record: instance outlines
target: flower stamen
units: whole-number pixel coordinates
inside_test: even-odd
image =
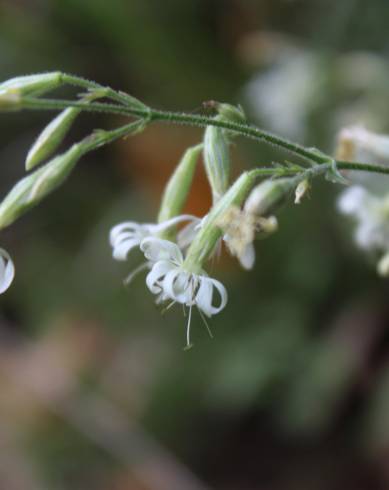
[[[150,265],[148,262],[144,262],[138,266],[123,280],[123,284],[126,286],[130,285],[131,282],[144,270],[150,267]]]

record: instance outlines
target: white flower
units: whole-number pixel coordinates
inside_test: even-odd
[[[227,305],[227,293],[225,287],[218,281],[209,277],[201,268],[197,273],[185,269],[184,258],[180,248],[172,242],[152,237],[143,239],[140,248],[144,253],[147,260],[153,264],[151,270],[146,277],[146,284],[151,292],[158,295],[158,302],[170,300],[174,303],[179,303],[189,307],[189,316],[187,330],[187,346],[190,347],[190,327],[192,306],[195,305],[199,311],[210,317],[218,313]],[[216,295],[220,297],[215,300]]]
[[[323,76],[323,71],[319,61],[311,53],[291,48],[289,43],[284,52],[280,52],[278,59],[273,57],[271,67],[267,70],[262,70],[250,80],[245,90],[250,106],[259,118],[267,124],[271,129],[288,137],[300,139],[304,137],[308,124],[309,113],[315,106],[320,99]]]
[[[337,160],[354,161],[379,164],[385,166],[389,166],[389,136],[382,134],[372,132],[361,126],[348,126],[339,131],[336,152],[336,156]],[[373,173],[351,170],[341,172],[355,185],[363,186],[371,192],[376,195],[384,196],[388,192],[389,186],[389,180],[388,176]]]
[[[10,256],[6,250],[0,248],[0,294],[4,293],[9,287],[14,279],[15,271],[14,265]]]
[[[389,193],[384,197],[379,197],[373,194],[363,187],[353,186],[343,191],[338,202],[338,208],[341,213],[354,217],[357,222],[357,226],[355,234],[356,243],[362,248],[366,250],[372,250],[389,251]]]
[[[120,261],[126,261],[131,250],[140,246],[142,240],[148,237],[156,237],[160,233],[169,229],[182,222],[189,221],[189,228],[193,223],[197,224],[200,220],[197,217],[190,215],[180,215],[160,223],[145,223],[141,224],[136,222],[130,221],[121,223],[113,227],[110,232],[109,242],[113,249],[113,258]],[[186,238],[183,232],[187,227],[186,227],[180,232],[179,239],[180,246],[184,247],[188,245]],[[192,239],[193,235],[191,233],[188,239]]]
[[[255,251],[254,242],[256,233],[269,234],[275,232],[278,226],[277,219],[273,216],[266,218],[247,211],[236,206],[231,206],[229,210],[222,216],[218,223],[219,227],[224,231],[223,239],[230,254],[238,258],[240,264],[244,269],[249,270],[253,268],[255,261]]]

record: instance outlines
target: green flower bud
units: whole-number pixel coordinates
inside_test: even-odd
[[[310,186],[309,181],[308,179],[304,179],[304,180],[300,182],[296,188],[295,193],[295,199],[294,203],[296,204],[300,204],[302,202],[301,201],[309,190]]]
[[[205,169],[211,188],[214,203],[216,203],[226,191],[229,185],[230,171],[231,164],[229,150],[229,142],[225,130],[214,126],[208,126],[205,131],[204,138],[204,150],[203,150]],[[221,119],[221,116],[217,116],[215,119]]]
[[[26,170],[30,170],[52,155],[62,142],[74,121],[81,111],[81,109],[74,107],[69,107],[63,111],[54,119],[48,124],[38,137],[28,153],[25,164]],[[107,89],[91,89],[82,99],[83,102],[90,102],[98,98],[106,97]]]
[[[15,90],[16,91],[1,91],[0,94],[0,111],[15,111],[20,109],[21,107],[21,97],[19,92]]]
[[[50,72],[48,73],[44,73],[31,75],[12,78],[0,84],[0,94],[3,92],[11,92],[16,91],[23,95],[40,95],[48,91],[55,89],[63,83],[61,72]]]
[[[218,103],[217,110],[220,116],[225,120],[238,123],[243,123],[247,120],[243,110],[242,106],[234,106],[230,104],[224,103]]]
[[[61,143],[66,135],[75,119],[80,112],[79,108],[71,107],[61,112],[58,116],[49,123],[41,133],[29,151],[26,160],[26,165],[25,163],[26,170],[30,170],[47,158],[51,156]]]
[[[80,143],[72,146],[69,150],[53,159],[45,165],[26,177],[19,181],[3,200],[0,205],[0,229],[1,229],[11,224],[29,209],[37,204],[52,191],[62,184],[85,151],[84,144]]]
[[[201,228],[189,247],[185,261],[186,269],[195,272],[199,270],[206,259],[210,257],[214,250],[218,240],[222,235],[223,232],[219,226],[224,214],[229,212],[232,206],[240,206],[255,182],[256,176],[255,171],[250,172],[244,172],[213,207],[202,224]]]
[[[213,126],[208,126],[205,131],[204,138],[204,161],[206,173],[211,187],[212,192],[213,202],[217,202],[226,191],[229,185],[231,162],[229,148],[229,139],[230,133],[228,130]],[[215,107],[219,114],[213,119],[221,121],[229,121],[241,123],[245,121],[245,116],[241,107],[237,107],[226,103],[217,103]]]
[[[296,184],[296,179],[281,178],[280,179],[270,180],[266,180],[262,182],[253,189],[246,201],[244,206],[244,210],[249,213],[262,216],[265,215],[274,210],[275,207],[281,204],[291,190],[295,188]]]
[[[158,218],[158,222],[160,223],[180,214],[184,205],[189,192],[198,158],[203,146],[204,145],[200,144],[187,149],[176,168],[166,186],[162,199]]]

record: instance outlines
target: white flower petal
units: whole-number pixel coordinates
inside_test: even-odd
[[[179,303],[187,305],[193,304],[193,286],[190,280],[192,276],[188,273],[179,269],[180,268],[176,268],[166,274],[162,285],[164,293],[171,299]]]
[[[8,289],[12,282],[14,278],[15,272],[15,268],[12,260],[10,256],[6,250],[0,248],[0,294],[4,293]]]
[[[187,248],[194,239],[198,232],[200,228],[200,224],[201,220],[200,219],[196,221],[193,221],[184,227],[178,232],[177,237],[177,242],[178,244],[181,249]]]
[[[143,226],[135,222],[123,222],[115,226],[110,230],[110,234],[109,239],[111,246],[114,246],[115,243],[118,238],[121,235],[125,232],[131,234],[138,234],[140,231],[142,227]]]
[[[213,286],[211,282],[205,278],[201,278],[199,288],[196,295],[196,304],[199,309],[205,313],[208,317],[212,316],[213,312],[212,302],[213,292]]]
[[[355,241],[359,247],[367,250],[376,248],[382,245],[382,235],[379,228],[375,224],[368,221],[366,221],[359,224],[355,231]]]
[[[339,211],[343,214],[350,215],[358,215],[363,208],[364,208],[366,204],[366,200],[368,193],[364,188],[357,186],[352,186],[341,193],[337,203]]]
[[[151,270],[148,274],[146,278],[146,284],[150,291],[154,294],[160,293],[162,288],[161,283],[166,274],[174,268],[174,265],[167,261],[159,261],[154,264]]]
[[[153,234],[157,234],[170,228],[178,224],[186,221],[198,223],[201,219],[197,217],[192,215],[179,215],[170,219],[157,224],[154,224],[150,226],[151,230]]]
[[[244,269],[249,270],[253,268],[255,261],[255,248],[253,244],[254,243],[251,243],[247,244],[244,251],[238,258],[241,265]]]
[[[139,246],[141,241],[137,238],[126,238],[119,243],[115,244],[113,251],[113,257],[114,259],[119,261],[123,261],[127,260],[127,257],[130,251],[135,248]]]
[[[200,286],[197,293],[196,298],[196,304],[207,316],[211,316],[218,313],[226,306],[228,297],[227,296],[227,292],[225,288],[222,283],[214,279],[202,276],[200,278]],[[216,289],[220,296],[220,302],[219,306],[214,306],[213,303],[214,289]]]
[[[183,257],[181,252],[177,245],[169,240],[165,240],[153,237],[148,237],[143,239],[140,245],[140,247],[145,256],[147,260],[154,262],[161,260],[169,260],[177,264],[181,264],[183,261]]]

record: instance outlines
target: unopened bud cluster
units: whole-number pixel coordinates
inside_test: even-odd
[[[74,144],[67,150],[53,157],[57,149],[63,142],[74,121],[81,111],[79,107],[68,107],[50,122],[37,138],[28,153],[25,165],[27,171],[35,170],[23,178],[16,184],[0,203],[0,230],[12,224],[27,211],[36,205],[65,181],[77,163],[84,154],[116,138],[122,133],[98,131],[93,133],[78,143]],[[17,77],[0,84],[0,111],[21,110],[29,97],[37,98],[65,84],[68,79],[61,71]],[[15,269],[10,256],[4,249],[0,249],[0,294],[6,291],[13,280]],[[107,95],[107,90],[103,88],[93,87],[83,96],[81,101],[86,105],[96,99]],[[145,128],[145,122],[140,119],[124,127],[126,135],[138,132]],[[133,104],[139,106],[140,102],[133,98]]]

